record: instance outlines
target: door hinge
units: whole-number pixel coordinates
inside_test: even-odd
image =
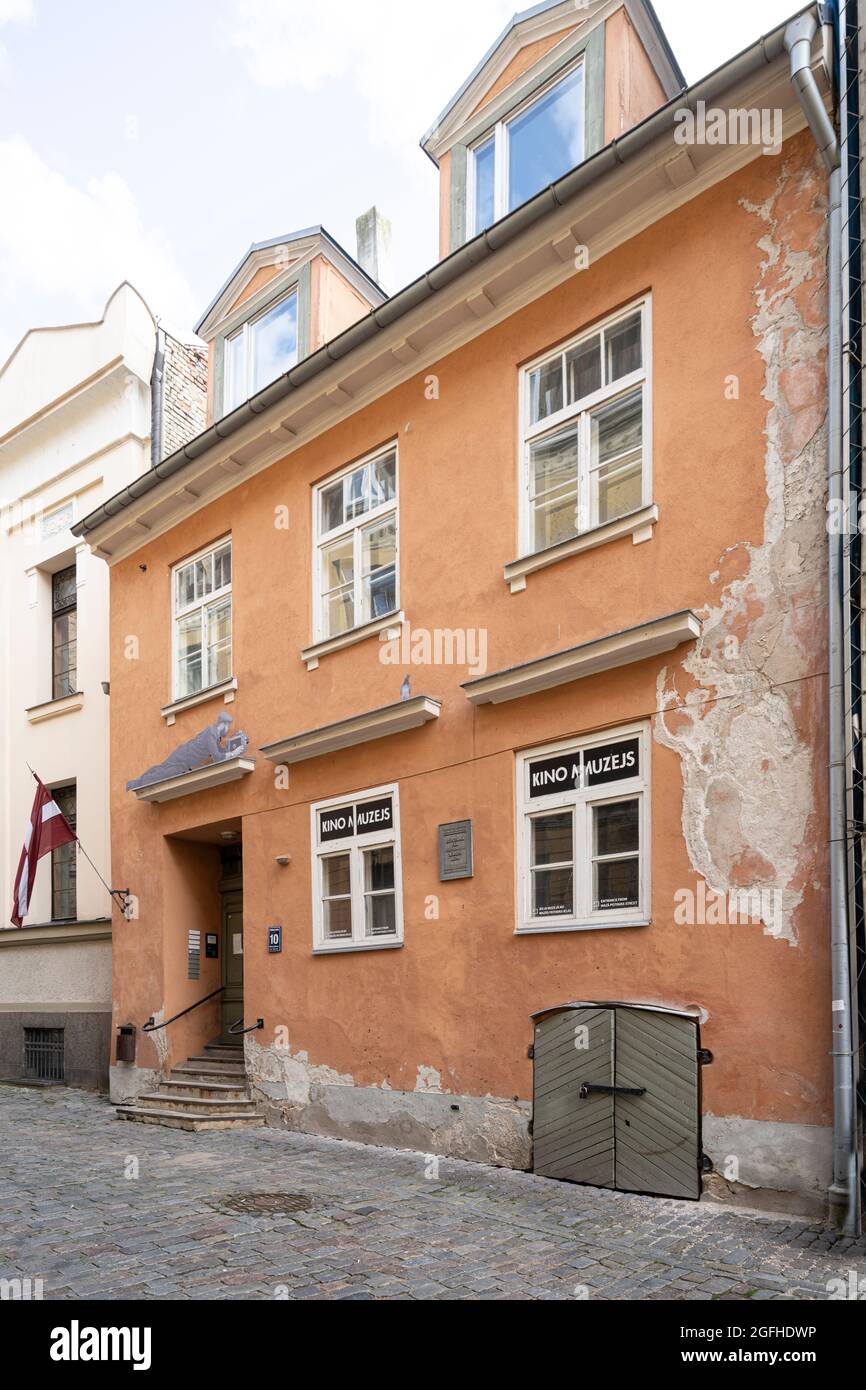
[[[530,1060],[534,1060],[535,1056],[535,1050],[534,1045],[530,1045],[527,1050],[527,1058]]]
[[[701,1171],[705,1173],[709,1173],[714,1171],[714,1164],[712,1159],[705,1153],[701,1157]]]
[[[703,1066],[711,1064],[714,1060],[714,1054],[708,1049],[700,1048],[697,1055],[699,1064]]]

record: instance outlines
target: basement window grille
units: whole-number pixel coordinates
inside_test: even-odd
[[[29,1078],[47,1082],[61,1082],[65,1080],[64,1059],[64,1030],[60,1028],[24,1028],[24,1053],[25,1075]]]

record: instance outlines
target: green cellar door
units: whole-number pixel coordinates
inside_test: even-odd
[[[595,1186],[660,1195],[697,1199],[701,1192],[700,1087],[698,1023],[694,1017],[635,1007],[586,1006],[570,1007],[540,1018],[536,1026],[534,1053],[534,1171],[543,1176]]]

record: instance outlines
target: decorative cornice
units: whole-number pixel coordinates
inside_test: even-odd
[[[138,800],[151,803],[160,803],[190,795],[238,780],[252,773],[255,769],[255,759],[244,756],[219,761],[177,776],[161,780],[135,789],[135,795]]]
[[[0,948],[43,944],[54,945],[63,943],[111,940],[111,919],[106,918],[77,922],[63,922],[26,925],[19,928],[10,927],[0,930]]]
[[[431,697],[421,695],[364,713],[284,739],[260,748],[263,755],[276,764],[291,764],[405,732],[439,718],[442,704]]]
[[[467,698],[475,705],[506,702],[551,689],[557,686],[652,657],[672,650],[684,643],[696,640],[702,633],[702,622],[690,611],[686,610],[549,655],[463,684]]]

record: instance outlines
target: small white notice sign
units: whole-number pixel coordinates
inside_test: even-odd
[[[242,933],[234,933],[232,938],[233,946],[233,954],[239,956],[243,954],[243,938]]]

